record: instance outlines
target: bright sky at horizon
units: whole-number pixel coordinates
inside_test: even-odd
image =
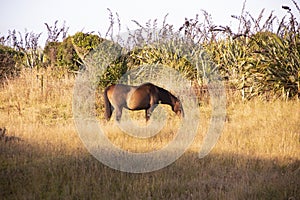
[[[66,21],[66,26],[70,28],[68,33],[71,35],[79,31],[100,33],[104,35],[109,26],[109,13],[107,7],[114,13],[118,13],[120,17],[123,32],[128,29],[134,29],[138,27],[130,20],[135,20],[144,25],[149,19],[153,20],[158,18],[158,23],[161,24],[166,14],[168,13],[167,22],[178,28],[184,23],[184,18],[195,18],[197,13],[202,18],[201,10],[204,10],[211,14],[213,22],[217,25],[227,25],[234,26],[238,21],[230,17],[233,15],[240,15],[243,6],[244,0],[228,0],[224,1],[216,0],[187,0],[178,2],[174,1],[160,0],[145,1],[131,0],[122,1],[112,0],[108,1],[90,0],[81,1],[61,0],[53,0],[49,1],[37,0],[5,0],[1,2],[0,15],[1,20],[0,29],[0,36],[8,35],[8,30],[15,30],[24,33],[26,28],[27,32],[42,33],[41,41],[44,41],[47,37],[47,30],[44,22],[52,26],[57,19],[60,27]],[[246,3],[246,9],[252,16],[257,17],[263,8],[265,8],[264,18],[268,17],[272,10],[280,20],[284,15],[288,12],[280,7],[283,5],[289,6],[299,21],[300,14],[291,0],[248,0]]]

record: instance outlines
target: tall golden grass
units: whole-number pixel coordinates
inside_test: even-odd
[[[227,118],[223,132],[217,144],[210,154],[201,160],[197,157],[201,146],[203,137],[206,133],[209,125],[210,115],[210,108],[209,103],[200,106],[202,120],[195,141],[183,156],[171,165],[158,171],[142,174],[135,174],[120,172],[104,165],[97,160],[86,150],[77,133],[74,125],[72,113],[72,101],[74,77],[53,75],[51,68],[43,71],[23,70],[19,78],[7,81],[0,89],[0,127],[7,129],[6,135],[0,137],[0,196],[4,199],[296,199],[300,197],[300,111],[300,102],[296,100],[285,101],[277,100],[267,102],[257,99],[249,101],[239,101],[232,96],[228,96],[227,109]],[[150,151],[161,148],[171,140],[176,130],[170,123],[163,130],[161,134],[147,140],[140,141],[126,135],[109,123],[105,127],[108,132],[109,139],[117,145],[130,151]]]

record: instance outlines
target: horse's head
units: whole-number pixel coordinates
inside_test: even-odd
[[[175,101],[173,108],[173,111],[179,116],[185,117],[184,116],[184,111],[181,103],[180,100],[179,100]]]

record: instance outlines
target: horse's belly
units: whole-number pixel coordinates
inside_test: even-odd
[[[128,100],[127,103],[127,108],[130,110],[139,110],[148,109],[150,106],[150,97],[146,96],[140,97],[142,96],[136,95],[133,94]]]
[[[142,102],[130,101],[129,103],[128,101],[127,108],[130,110],[140,110],[147,109],[151,106],[148,104],[146,104]]]

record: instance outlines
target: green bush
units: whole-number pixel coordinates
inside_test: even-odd
[[[79,32],[74,35],[66,38],[61,42],[48,42],[44,48],[44,52],[46,59],[46,63],[56,67],[60,67],[66,69],[69,71],[78,71],[83,63],[82,59],[92,50],[98,46],[103,40],[99,36],[86,33]]]
[[[217,64],[219,71],[224,79],[228,80],[229,85],[241,92],[243,98],[248,99],[254,96],[272,95],[279,96],[283,96],[287,98],[293,97],[299,95],[300,90],[299,86],[300,80],[300,44],[299,35],[295,34],[293,38],[297,40],[294,44],[291,40],[284,36],[284,37],[268,31],[256,33],[248,37],[241,37],[234,39],[226,38],[228,39],[216,41],[205,46],[205,49],[211,54],[214,61]]]
[[[52,68],[53,67],[57,64],[57,60],[58,50],[61,43],[62,42],[48,42],[45,47],[44,50],[44,64],[45,66],[49,66],[49,64]]]
[[[79,68],[82,62],[77,53],[73,45],[71,36],[70,36],[63,40],[58,47],[56,61],[56,66],[59,67],[66,68],[70,71],[77,71]]]
[[[72,41],[74,45],[75,45],[77,49],[76,49],[78,53],[85,57],[90,51],[97,48],[104,40],[105,39],[101,38],[97,35],[86,33],[79,32],[72,36]]]
[[[17,51],[12,48],[2,45],[0,45],[0,82],[1,82],[8,78],[12,78],[18,75],[20,71],[20,64],[23,57],[23,54],[18,51]]]

